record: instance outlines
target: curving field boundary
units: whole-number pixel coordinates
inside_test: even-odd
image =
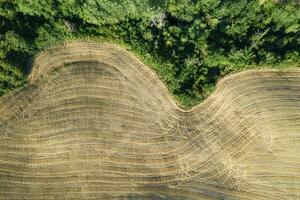
[[[28,85],[19,90],[6,95],[0,99],[0,199],[251,199],[255,200],[276,199],[300,199],[300,71],[275,71],[269,70],[247,71],[227,76],[219,82],[216,91],[201,104],[189,110],[184,110],[177,105],[164,85],[153,72],[125,50],[111,44],[80,41],[73,41],[47,50],[39,54],[35,60]]]

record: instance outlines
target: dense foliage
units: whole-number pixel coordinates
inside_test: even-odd
[[[117,42],[124,43],[155,69],[176,97],[186,106],[191,106],[211,93],[219,77],[235,71],[263,66],[284,67],[300,65],[300,8],[296,1],[285,1],[280,3],[272,1],[222,0],[171,0],[167,1],[153,0],[0,0],[0,95],[7,91],[23,84],[25,79],[20,70],[26,73],[33,56],[40,50],[64,39],[83,37],[93,37],[111,40]]]

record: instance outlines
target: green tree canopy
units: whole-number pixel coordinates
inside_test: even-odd
[[[218,79],[229,73],[246,69],[267,66],[275,67],[282,66],[299,66],[300,34],[300,13],[299,4],[292,0],[281,2],[274,1],[242,0],[164,0],[81,0],[0,0],[0,60],[7,67],[2,67],[1,71],[10,70],[16,72],[16,80],[24,80],[19,72],[24,70],[29,61],[39,50],[63,40],[71,38],[92,37],[107,39],[126,44],[146,62],[153,67],[177,98],[186,105],[190,106],[203,99],[212,92]],[[1,85],[3,91],[7,91],[20,85],[22,81],[11,86]],[[10,72],[2,72],[7,76]],[[8,83],[11,79],[5,79]]]

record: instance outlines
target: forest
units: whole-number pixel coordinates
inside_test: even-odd
[[[191,107],[202,101],[213,92],[218,80],[228,74],[248,69],[265,68],[283,69],[288,68],[296,68],[300,66],[300,5],[298,1],[292,0],[280,1],[226,0],[87,0],[0,0],[0,96],[26,84],[26,77],[30,71],[32,61],[39,51],[66,40],[81,39],[92,39],[111,42],[125,46],[130,51],[154,70],[165,83],[177,100],[185,107]]]

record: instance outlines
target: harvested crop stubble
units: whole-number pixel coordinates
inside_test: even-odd
[[[36,58],[32,72],[29,78],[29,84],[22,89],[6,95],[0,99],[0,199],[236,199],[300,199],[300,71],[283,72],[275,71],[248,71],[228,76],[219,82],[216,92],[200,105],[190,110],[183,110],[176,105],[166,88],[154,73],[127,52],[111,44],[76,41],[43,52]]]

